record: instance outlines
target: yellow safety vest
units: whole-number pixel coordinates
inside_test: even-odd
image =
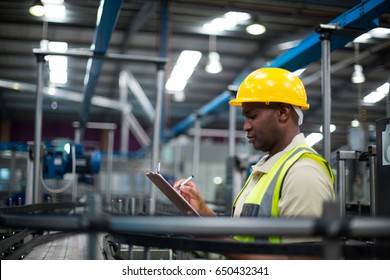
[[[278,205],[281,193],[281,189],[284,178],[287,172],[294,163],[302,156],[310,158],[319,163],[327,172],[331,180],[332,184],[334,184],[334,176],[331,167],[327,161],[320,156],[310,147],[304,143],[297,146],[288,152],[280,159],[277,162],[268,173],[263,174],[258,182],[254,187],[245,200],[241,214],[241,217],[270,217],[274,218],[279,216],[279,210]],[[233,236],[237,240],[248,242],[254,241],[257,239],[253,236]],[[233,210],[238,199],[248,184],[251,178],[251,174],[245,184],[236,198],[233,204]],[[272,243],[280,243],[281,241],[280,237],[269,237],[268,241]]]

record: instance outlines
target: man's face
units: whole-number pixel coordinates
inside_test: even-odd
[[[271,102],[268,106],[264,103],[256,102],[250,103],[242,103],[242,114],[245,118],[243,129],[247,134],[248,142],[252,144],[256,150],[260,150],[264,152],[268,152],[272,150],[278,141],[279,137],[281,137],[281,133],[279,133],[279,128],[277,119],[276,114],[276,109],[279,105]]]

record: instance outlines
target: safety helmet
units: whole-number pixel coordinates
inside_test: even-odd
[[[244,79],[239,88],[235,99],[233,99],[228,103],[233,106],[240,106],[246,102],[280,102],[293,105],[305,110],[309,109],[309,105],[307,101],[306,91],[302,82],[296,75],[284,69],[278,68],[262,68],[256,70],[251,73]]]

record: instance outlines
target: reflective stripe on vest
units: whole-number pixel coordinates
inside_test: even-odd
[[[254,217],[258,216],[265,217],[279,217],[279,210],[278,205],[281,193],[282,184],[286,174],[290,167],[302,156],[308,157],[314,160],[324,167],[330,178],[332,183],[334,183],[334,177],[330,165],[311,148],[306,144],[301,144],[296,147],[284,155],[271,169],[268,173],[263,174],[258,182],[245,200],[241,214],[241,217]],[[256,238],[249,236],[235,236],[235,239],[243,241],[254,241]],[[239,197],[248,184],[251,178],[251,175],[234,202],[233,207],[234,207]],[[280,243],[280,238],[269,237],[269,241],[273,243]]]

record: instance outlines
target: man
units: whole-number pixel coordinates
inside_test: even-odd
[[[233,205],[233,217],[318,217],[322,215],[323,202],[334,199],[334,178],[330,165],[305,143],[305,139],[299,128],[302,123],[303,117],[302,110],[307,110],[309,106],[303,84],[298,77],[288,71],[278,68],[262,68],[250,73],[241,84],[238,90],[236,98],[228,103],[233,106],[242,106],[242,113],[245,118],[243,128],[246,132],[249,143],[253,144],[254,148],[267,153],[256,165],[252,166],[252,172]],[[208,216],[216,215],[207,205],[193,182],[190,182],[180,188],[180,192],[201,215]],[[270,237],[268,241],[276,243],[301,242],[315,241],[309,237],[303,239],[283,237]],[[234,236],[235,239],[247,242],[257,240],[252,236]],[[183,180],[179,180],[174,186],[178,186]],[[255,258],[262,258],[259,256],[251,256]]]

